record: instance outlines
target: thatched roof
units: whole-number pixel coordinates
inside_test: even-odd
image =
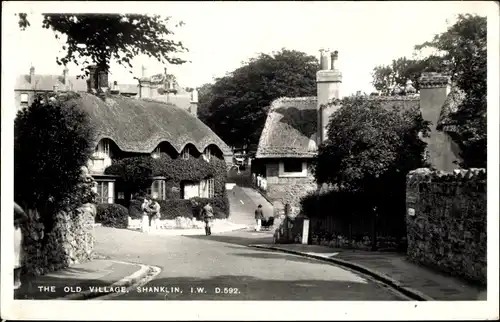
[[[201,154],[208,145],[215,144],[225,156],[232,153],[229,147],[207,126],[200,120],[185,110],[174,105],[146,99],[136,99],[118,95],[108,95],[104,100],[95,95],[88,93],[80,93],[68,101],[68,105],[74,102],[88,112],[93,120],[97,131],[97,139],[110,138],[122,151],[140,153],[151,153],[161,142],[165,141],[169,143],[180,153],[187,144],[193,144]]]
[[[395,106],[402,110],[418,110],[420,106],[420,99],[418,95],[413,95],[409,96],[378,96],[368,98],[371,100],[378,100],[383,108],[387,110],[392,110]]]
[[[272,102],[266,122],[259,141],[256,158],[311,158],[315,156],[317,152],[316,136],[317,134],[317,97],[302,97],[300,98],[281,98]],[[371,99],[380,101],[383,108],[391,110],[395,107],[399,107],[404,110],[419,109],[419,96],[391,96],[389,97],[375,97]]]
[[[456,130],[456,126],[450,116],[457,111],[459,106],[465,98],[465,93],[456,86],[453,86],[445,101],[441,110],[440,116],[437,123],[437,129],[441,131],[448,132],[453,132]]]
[[[314,157],[317,151],[316,141],[317,117],[316,109],[317,101],[316,97],[303,97],[301,98],[281,98],[277,99],[272,102],[264,128],[260,137],[259,144],[257,149],[256,158],[278,158],[295,157],[306,158]]]

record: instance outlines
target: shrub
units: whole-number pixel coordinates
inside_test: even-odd
[[[170,219],[174,219],[180,217],[193,218],[193,210],[192,205],[190,200],[180,199],[175,199],[171,200],[159,200],[158,202],[161,208],[160,213],[161,211],[161,219],[163,220]]]
[[[128,211],[124,206],[116,204],[101,204],[103,203],[97,205],[96,220],[95,218],[96,223],[100,223],[104,226],[108,227],[121,228],[127,228],[128,224]]]
[[[193,208],[193,213],[196,218],[200,220],[202,219],[201,210],[207,203],[211,204],[214,211],[214,217],[220,219],[224,219],[229,217],[229,201],[226,195],[225,197],[213,198],[192,198]]]
[[[129,216],[133,219],[141,219],[143,215],[143,213],[141,207],[143,200],[141,199],[134,199],[130,201],[129,208],[128,207]]]
[[[161,153],[159,158],[153,159],[148,156],[136,156],[123,159],[116,162],[111,166],[105,169],[105,173],[119,176],[121,181],[130,193],[134,194],[143,192],[151,183],[150,176],[161,176],[165,177],[168,185],[167,194],[167,198],[175,199],[179,197],[170,191],[173,186],[179,187],[180,183],[184,181],[189,181],[198,182],[209,177],[213,177],[215,184],[214,189],[215,197],[223,197],[226,193],[225,188],[225,184],[227,180],[227,171],[225,162],[222,158],[212,157],[208,163],[202,157],[192,157],[186,160],[179,158],[173,158],[166,153]]]
[[[67,93],[58,95],[53,94],[52,98],[40,96],[36,98],[32,105],[18,112],[14,124],[14,199],[25,209],[35,209],[39,211],[46,229],[46,237],[53,227],[53,214],[59,211],[75,208],[92,199],[92,194],[87,190],[81,191],[85,180],[82,175],[82,168],[87,162],[93,151],[94,131],[88,114],[79,108],[73,99],[79,96],[75,93]]]
[[[202,198],[182,199],[160,200],[157,202],[160,204],[161,220],[170,219],[174,219],[178,217],[192,218],[194,217],[201,221],[201,209],[208,203],[210,202],[214,210],[214,218],[223,219],[228,218],[229,212],[229,202],[227,197],[222,197],[218,198]],[[130,201],[129,212],[129,216],[133,219],[138,219],[142,218],[143,214],[141,207],[144,198],[138,198]]]

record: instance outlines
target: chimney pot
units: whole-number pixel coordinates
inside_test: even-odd
[[[321,49],[320,52],[320,70],[328,70],[328,62],[327,51],[323,49]]]
[[[35,69],[32,65],[30,68],[30,82],[33,86],[35,83]]]
[[[119,86],[116,80],[115,82],[114,80],[113,85],[111,91],[112,94],[118,94],[120,91]]]
[[[338,52],[336,49],[335,51],[331,53],[331,69],[334,70],[335,68],[335,62],[337,61],[338,57]]]

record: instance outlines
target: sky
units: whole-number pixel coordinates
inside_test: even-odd
[[[37,74],[62,74],[62,67],[56,64],[55,57],[62,54],[61,50],[62,42],[55,39],[53,31],[41,28],[42,12],[88,12],[153,13],[171,17],[172,25],[181,20],[186,24],[180,28],[174,28],[176,38],[183,42],[190,52],[179,56],[192,62],[177,66],[167,66],[169,73],[173,73],[183,87],[198,87],[239,67],[246,61],[262,52],[269,53],[285,48],[299,50],[318,57],[320,47],[339,51],[338,65],[343,74],[342,95],[348,95],[359,90],[369,93],[373,91],[371,72],[376,65],[391,63],[392,59],[404,56],[412,57],[414,45],[433,39],[434,35],[445,31],[459,13],[474,13],[486,15],[492,4],[485,2],[317,2],[306,2],[100,2],[50,3],[42,2],[8,3],[16,13],[19,9],[28,13],[31,25],[25,32],[18,29],[16,17],[11,17],[8,23],[10,36],[16,41],[16,64],[12,68],[16,74],[28,74],[30,66],[34,66]],[[143,65],[149,75],[163,72],[164,65],[142,55],[133,59],[134,69],[127,69],[112,62],[110,81],[135,84],[134,76],[141,76]],[[74,65],[69,65],[69,74],[76,74],[80,70]]]

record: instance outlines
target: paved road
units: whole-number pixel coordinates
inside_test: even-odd
[[[113,299],[120,300],[317,300],[399,300],[398,296],[387,288],[353,272],[333,265],[292,255],[249,248],[244,246],[253,243],[269,243],[272,237],[270,232],[262,232],[242,231],[205,236],[155,236],[127,230],[100,227],[96,229],[96,241],[95,251],[115,259],[158,266],[163,270],[139,292],[135,290]]]

